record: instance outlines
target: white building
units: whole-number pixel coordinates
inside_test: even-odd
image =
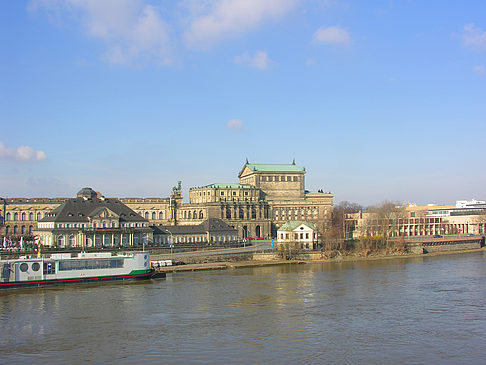
[[[316,226],[311,223],[303,221],[292,221],[284,224],[277,230],[277,245],[282,246],[286,244],[292,245],[296,248],[301,249],[315,249],[317,246],[318,234],[318,230]]]
[[[471,200],[460,200],[456,201],[456,208],[486,208],[486,201],[481,201],[473,199]]]

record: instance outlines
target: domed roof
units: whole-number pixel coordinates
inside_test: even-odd
[[[97,193],[91,188],[87,187],[85,187],[78,192],[77,195],[78,198],[83,198],[92,199],[97,197]]]

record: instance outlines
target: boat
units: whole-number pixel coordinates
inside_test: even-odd
[[[118,280],[149,279],[154,275],[155,271],[150,265],[150,254],[146,252],[114,253],[106,252],[89,253],[82,252],[77,254],[66,253],[58,254],[52,254],[48,257],[36,257],[22,256],[18,259],[0,260],[0,289],[31,287],[38,287],[52,285],[60,285],[82,283],[91,283]]]

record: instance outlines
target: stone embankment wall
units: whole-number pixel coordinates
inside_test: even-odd
[[[293,258],[295,260],[305,261],[320,260],[326,258],[323,252],[302,252],[294,255]],[[253,255],[253,260],[258,261],[281,261],[283,257],[277,253],[257,253]]]
[[[211,254],[209,250],[208,255],[190,255],[188,252],[188,256],[179,254],[171,260],[177,261],[181,261],[187,264],[194,264],[207,263],[220,262],[243,261],[249,261],[253,259],[253,252],[244,253],[222,254]],[[169,255],[164,255],[162,259],[171,259]],[[150,258],[154,261],[155,256]]]
[[[473,242],[469,243],[454,244],[438,245],[424,245],[423,248],[424,253],[440,252],[449,251],[457,251],[462,250],[477,249],[481,248],[481,243],[479,242]]]

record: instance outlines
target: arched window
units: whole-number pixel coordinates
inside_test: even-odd
[[[191,211],[189,211],[188,214],[188,219],[191,219]]]
[[[159,212],[159,220],[163,220],[164,218],[164,212]]]
[[[152,220],[156,220],[156,213],[154,212],[152,212]]]
[[[24,221],[26,220],[26,214],[27,213],[23,212],[21,214],[21,220]]]
[[[203,219],[203,212],[204,211],[200,210],[199,215],[199,219]]]
[[[31,224],[29,227],[29,233],[31,234],[33,230],[33,226]]]
[[[38,212],[36,216],[38,217],[36,218],[38,222],[41,218],[41,214],[39,211],[39,214]]]
[[[6,220],[9,221],[11,220],[11,215],[9,211],[6,215]]]
[[[259,237],[257,238],[261,237],[261,229],[260,225],[257,225],[256,227],[255,234],[256,232],[256,237]]]
[[[29,213],[29,221],[33,221],[34,219],[34,215],[31,211],[31,213]]]
[[[14,226],[13,231],[14,234],[18,234],[18,226]]]
[[[193,212],[193,219],[197,219],[197,212],[195,209]]]
[[[69,247],[71,248],[75,247],[75,239],[74,235],[70,235],[69,238]]]
[[[149,213],[147,212],[146,211],[144,216],[146,217],[144,218],[148,220],[149,218]]]
[[[64,236],[59,236],[57,240],[58,247],[64,247]]]
[[[21,226],[21,233],[24,234],[25,234],[26,227],[25,226]]]
[[[14,214],[14,221],[18,221],[19,220],[19,216],[17,212],[15,213]]]
[[[6,235],[9,235],[10,233],[10,227],[8,226],[6,226]]]

